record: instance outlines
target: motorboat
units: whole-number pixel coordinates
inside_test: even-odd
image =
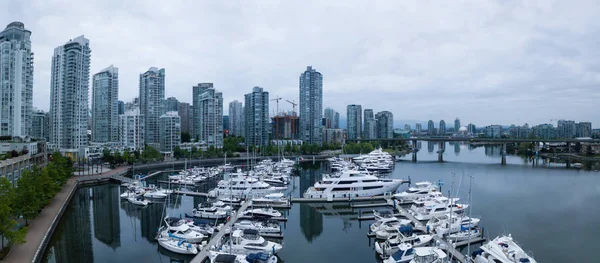
[[[418,247],[414,249],[414,258],[408,263],[445,263],[450,262],[447,254],[441,249],[437,247]]]
[[[400,234],[393,236],[384,241],[375,241],[375,249],[376,251],[382,259],[386,259],[391,254],[395,253],[401,243],[407,243],[413,246],[414,248],[419,247],[426,246],[431,243],[433,239],[433,235],[418,235],[414,234],[407,236]]]
[[[405,243],[401,243],[401,244],[397,246],[397,250],[383,262],[388,263],[406,263],[411,261],[414,257],[414,251],[415,249],[409,244]]]
[[[274,242],[265,240],[259,233],[257,230],[245,229],[247,230],[234,230],[230,237],[232,239],[228,242],[223,242],[221,250],[224,251],[231,251],[235,253],[243,253],[245,254],[258,252],[275,253],[282,249],[282,245]]]
[[[482,236],[482,230],[479,228],[470,228],[472,229],[466,228],[462,228],[462,230],[461,231],[450,234],[446,237],[449,241],[457,242],[460,241],[466,241],[469,239],[473,239],[478,238]]]
[[[227,180],[223,180],[219,181],[217,187],[214,189],[209,191],[208,194],[211,197],[219,197],[224,196],[231,197],[240,198],[244,199],[248,197],[257,197],[276,192],[285,191],[288,187],[281,187],[273,186],[256,178],[248,176],[241,177],[234,177]]]
[[[167,194],[164,192],[158,189],[155,189],[145,192],[143,196],[146,198],[163,199],[167,197]]]
[[[375,237],[380,240],[385,240],[393,236],[405,234],[412,234],[413,230],[412,225],[408,224],[409,225],[392,226],[394,225],[383,224],[385,225],[380,226],[379,230],[375,232]]]
[[[428,195],[429,193],[437,191],[437,187],[430,182],[428,181],[425,181],[421,182],[417,182],[414,187],[410,187],[408,190],[398,193],[394,194],[394,197],[399,200],[405,201],[409,201],[414,200],[420,197],[424,197]]]
[[[394,227],[398,228],[401,226],[406,225],[410,225],[412,221],[403,219],[402,220],[392,216],[390,217],[384,217],[379,219],[374,223],[369,226],[369,229],[370,233],[374,233],[380,230],[383,230],[385,226],[386,227]]]
[[[164,237],[182,239],[188,242],[193,243],[200,243],[204,239],[204,235],[197,231],[192,230],[189,225],[182,220],[176,218],[172,218],[166,217],[164,220],[166,226],[162,226],[159,230],[159,238],[166,238]]]
[[[143,206],[147,206],[149,203],[149,201],[142,199],[144,198],[131,196],[126,199],[131,203],[135,205]]]
[[[183,219],[188,226],[193,230],[201,233],[206,236],[209,236],[214,234],[215,230],[218,231],[217,227],[213,226],[208,222],[206,222],[202,220],[189,220]]]
[[[203,218],[216,219],[222,219],[227,217],[231,213],[232,209],[229,205],[221,201],[217,201],[212,203],[206,202],[199,204],[197,208],[192,210],[193,217]]]
[[[254,263],[277,263],[278,261],[277,257],[274,255],[269,254],[264,252],[260,252],[256,253],[251,253],[247,255],[245,259],[247,262]]]
[[[126,191],[121,194],[120,193],[120,198],[126,199],[131,197],[135,198],[137,195],[135,193],[128,191]]]
[[[378,221],[383,220],[387,218],[391,218],[395,216],[393,214],[391,211],[387,210],[381,211],[373,210],[374,219]]]
[[[260,234],[281,233],[281,228],[279,222],[275,221],[259,221],[241,220],[243,221],[236,222],[233,227],[236,229],[240,229],[243,230],[248,229],[257,230]]]
[[[454,198],[450,199],[446,197],[441,197],[433,200],[424,204],[424,206],[419,208],[415,210],[411,208],[409,211],[417,220],[422,221],[430,220],[433,216],[446,214],[449,213],[455,213],[459,214],[463,212],[469,205],[456,203],[460,198]]]
[[[445,198],[441,192],[431,192],[425,196],[414,199],[412,201],[413,204],[411,205],[410,210],[414,210],[415,211],[419,209],[421,209],[427,205],[431,205],[433,203],[437,200],[441,200]]]
[[[328,199],[339,198],[368,197],[382,195],[395,192],[400,185],[402,184],[403,180],[393,179],[381,179],[375,176],[362,173],[361,171],[355,170],[343,170],[338,176],[329,176],[323,175],[323,179],[317,182],[303,194],[304,198],[326,198]]]
[[[212,251],[210,251],[209,256],[210,262],[213,263],[245,263],[249,262],[245,260],[246,255],[228,253]]]
[[[269,218],[282,217],[282,213],[270,207],[266,207],[268,208],[259,208],[247,210],[243,212],[243,215],[248,216],[250,216],[260,218]]]
[[[182,239],[173,238],[165,237],[161,237],[157,239],[157,240],[160,246],[172,252],[180,254],[194,255],[198,253],[199,251],[198,245],[190,243]]]
[[[457,215],[453,215],[451,219],[449,217],[436,227],[434,229],[435,233],[441,237],[447,234],[451,234],[462,231],[462,230],[467,229],[478,226],[480,219],[478,218],[472,218],[467,216]]]
[[[510,234],[507,236],[499,236],[485,244],[480,247],[482,251],[479,253],[475,253],[475,263],[536,263],[537,261],[531,256],[524,252],[524,250],[515,242]]]
[[[254,198],[251,200],[255,203],[265,204],[272,205],[288,205],[289,203],[289,199],[285,197],[283,193],[271,193],[273,194],[268,194],[262,197]]]

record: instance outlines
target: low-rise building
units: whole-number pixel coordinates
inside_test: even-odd
[[[2,153],[6,154],[18,149],[22,150],[17,152],[18,156],[13,157],[0,160],[0,177],[6,177],[14,186],[24,170],[31,169],[35,166],[42,167],[47,165],[47,152],[46,141],[40,141],[25,144],[21,143],[15,143],[15,145],[7,146],[7,142],[3,142],[3,150],[10,150]],[[35,143],[35,146],[31,145]]]
[[[322,136],[324,145],[325,144],[333,144],[338,143],[342,144],[344,140],[343,134],[343,130],[341,129],[326,128],[322,129],[323,136],[322,134]]]

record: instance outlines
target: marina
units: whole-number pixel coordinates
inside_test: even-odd
[[[333,251],[349,246],[355,248],[342,255],[336,254],[340,261],[351,262],[381,262],[373,257],[374,252],[373,243],[361,245],[360,239],[368,239],[365,235],[368,222],[362,224],[356,219],[361,215],[365,217],[372,214],[373,209],[392,209],[391,205],[385,206],[386,198],[361,202],[328,202],[294,203],[293,198],[299,198],[305,190],[319,180],[322,173],[329,173],[327,164],[303,164],[297,176],[292,177],[289,184],[292,205],[283,218],[287,220],[282,222],[283,249],[276,255],[287,262],[304,262],[308,260],[315,262],[326,262],[319,259],[327,257],[326,251]],[[103,234],[98,227],[93,212],[90,212],[88,220],[78,219],[78,227],[90,226],[93,230],[90,239],[84,235],[80,247],[90,246],[83,251],[95,251],[87,256],[70,253],[74,261],[65,258],[57,239],[67,234],[74,227],[66,228],[60,226],[72,222],[74,205],[78,203],[78,211],[92,211],[97,202],[104,202],[99,199],[103,191],[111,191],[119,195],[110,184],[79,189],[61,222],[49,245],[48,251],[52,252],[47,262],[101,262],[111,256],[112,246],[124,257],[120,259],[111,258],[116,262],[124,262],[128,258],[145,259],[146,262],[162,262],[158,259],[176,259],[180,262],[191,262],[194,257],[173,254],[159,247],[154,239],[157,227],[153,227],[147,223],[160,224],[162,211],[164,205],[171,216],[183,216],[207,198],[203,196],[193,196],[189,193],[174,195],[164,201],[156,201],[143,208],[136,208],[127,202],[123,202],[110,212],[103,212],[111,215],[120,214],[119,239],[106,239],[112,235]],[[505,197],[514,197],[513,193],[503,197],[482,187],[491,183],[505,190],[508,185],[496,180],[498,175],[492,175],[488,178],[477,177],[477,180],[486,181],[473,184],[475,196],[474,203],[475,213],[484,217],[482,222],[486,229],[484,238],[472,238],[470,251],[474,252],[486,238],[493,238],[505,231],[509,231],[526,251],[541,251],[543,244],[531,241],[531,236],[538,236],[542,233],[521,227],[525,223],[513,221],[527,215],[515,213],[509,218],[491,210],[486,205],[502,202],[506,204],[508,211],[519,208],[523,212],[523,204]],[[461,171],[461,163],[451,161],[454,156],[460,161],[461,155],[446,156],[447,164],[399,162],[388,178],[402,178],[409,174],[417,182],[424,180],[435,182],[440,178],[445,182],[444,193],[450,190],[451,172]],[[501,174],[523,170],[522,166],[527,168],[528,177],[519,177],[520,180],[549,179],[544,174],[558,174],[549,178],[559,179],[558,173],[570,173],[563,168],[537,167],[532,169],[530,165],[523,165],[521,159],[509,158],[509,165],[503,167],[497,166],[501,170]],[[445,250],[447,254],[459,258],[467,254],[466,241],[454,242],[455,249]],[[469,172],[476,174],[484,174],[491,168],[485,163],[486,158],[481,159],[484,163],[476,165],[469,164]],[[205,182],[196,186],[193,191],[207,192],[216,186],[217,182]],[[408,213],[408,203],[403,203],[396,214],[399,218]],[[146,184],[155,184],[166,175],[159,175],[154,178],[149,178]],[[468,200],[464,190],[467,183],[463,182],[463,189],[459,194],[462,200]],[[543,262],[545,256],[536,254],[536,260]],[[429,176],[425,167],[434,166]],[[138,251],[157,251],[153,253],[138,254]],[[583,175],[577,181],[585,180],[590,177]],[[272,238],[281,239],[279,234],[273,234]],[[481,148],[473,151],[483,154]],[[85,214],[79,214],[78,218],[85,218]],[[511,228],[501,227],[509,223]],[[399,190],[405,190],[409,187],[403,186]],[[104,249],[105,244],[113,244]],[[271,238],[267,233],[264,238]],[[308,253],[299,254],[300,250]],[[513,189],[515,184],[509,184]],[[416,224],[414,230],[419,228]]]

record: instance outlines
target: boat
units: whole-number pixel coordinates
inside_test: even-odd
[[[394,194],[394,198],[395,198],[402,201],[411,201],[421,197],[425,197],[426,196],[432,192],[437,192],[437,187],[430,182],[428,181],[424,181],[422,182],[417,182],[414,187],[410,187],[408,190],[398,193]]]
[[[211,263],[247,263],[246,258],[245,260],[245,255],[227,253],[212,251],[210,251],[209,258]]]
[[[128,191],[126,191],[121,194],[120,193],[120,198],[126,199],[131,197],[135,198],[137,195],[135,193]]]
[[[374,223],[369,226],[369,229],[370,233],[374,233],[380,230],[384,229],[384,227],[392,226],[393,227],[399,228],[400,226],[412,224],[410,220],[401,220],[395,217],[391,216],[392,217],[386,217],[379,219]]]
[[[433,235],[418,235],[414,234],[407,236],[401,234],[393,236],[384,241],[379,241],[375,242],[375,249],[376,251],[382,259],[385,259],[395,252],[398,248],[401,243],[407,243],[411,245],[415,248],[425,246],[431,243],[433,239]]]
[[[244,230],[247,229],[257,230],[260,234],[262,234],[281,233],[281,228],[279,222],[275,221],[259,221],[241,220],[243,221],[236,222],[233,227],[236,229]]]
[[[208,194],[210,197],[214,197],[218,198],[222,196],[228,197],[232,197],[244,199],[248,197],[256,197],[263,196],[267,194],[278,192],[287,190],[287,187],[279,187],[273,186],[256,178],[248,176],[241,177],[233,177],[228,180],[223,180],[219,181],[217,187],[209,191]]]
[[[250,263],[277,263],[278,261],[277,256],[262,252],[257,252],[259,253],[251,253],[246,256],[245,260]]]
[[[271,218],[280,217],[282,216],[281,212],[278,211],[270,207],[266,207],[268,208],[259,208],[247,210],[242,213],[243,215],[261,218]]]
[[[460,241],[467,241],[469,238],[472,239],[478,238],[482,236],[482,230],[479,228],[470,228],[472,229],[466,228],[461,228],[461,231],[450,234],[446,237],[449,241],[457,242]]]
[[[264,238],[260,236],[258,231],[254,230],[247,229],[245,230],[234,230],[230,237],[232,239],[224,243],[221,248],[222,251],[231,251],[235,253],[243,253],[245,254],[258,252],[275,253],[282,249],[282,245],[274,242],[265,240]]]
[[[445,263],[450,261],[446,253],[442,249],[435,247],[418,247],[414,249],[414,258],[408,263]]]
[[[143,206],[147,206],[149,203],[149,201],[142,199],[144,198],[131,196],[126,199],[131,203],[135,205]]]
[[[510,234],[507,236],[499,236],[480,247],[481,251],[477,252],[474,252],[475,263],[536,263],[537,261],[531,256],[524,252],[524,250],[515,242]]]
[[[197,231],[191,229],[189,225],[182,220],[175,218],[166,217],[164,220],[166,226],[162,226],[159,230],[159,234],[158,238],[165,238],[165,237],[181,239],[191,243],[200,243],[204,238],[203,234]]]
[[[172,252],[180,254],[184,254],[193,255],[198,254],[199,250],[196,244],[192,244],[184,240],[180,239],[166,237],[162,237],[157,239],[158,242],[160,246]]]
[[[157,189],[155,189],[145,192],[143,196],[146,198],[162,199],[167,197],[167,195],[166,193],[162,191]]]
[[[437,235],[441,237],[445,235],[455,233],[467,229],[478,226],[480,219],[478,218],[472,218],[467,216],[457,215],[453,215],[451,219],[449,217],[445,220],[441,222],[438,226],[433,229]],[[452,223],[449,222],[452,221]]]
[[[462,213],[470,205],[456,203],[460,198],[454,198],[450,199],[446,197],[439,197],[430,202],[426,202],[423,207],[419,207],[418,209],[410,209],[409,211],[417,220],[421,221],[425,221],[430,220],[433,216],[446,214],[451,213]]]
[[[393,214],[391,211],[387,210],[381,211],[373,210],[374,219],[378,221],[383,220],[387,218],[391,218],[395,216]]]
[[[206,202],[199,204],[197,208],[192,210],[193,217],[203,218],[216,219],[222,219],[227,217],[232,212],[232,207],[225,203],[221,201],[217,201],[212,203]]]
[[[393,236],[404,234],[412,234],[413,230],[412,225],[408,224],[409,225],[404,225],[396,226],[384,224],[385,225],[380,226],[379,230],[375,232],[375,237],[380,240],[385,240]]]
[[[372,175],[365,174],[357,170],[346,170],[348,169],[342,171],[339,175],[333,176],[329,176],[323,175],[323,179],[317,182],[303,194],[304,198],[326,198],[328,199],[339,198],[366,197],[382,195],[389,193],[395,192],[400,185],[402,184],[403,180],[391,179],[381,179]]]
[[[283,193],[272,193],[266,195],[262,197],[254,198],[251,200],[255,203],[265,204],[272,205],[288,205],[289,203],[289,199],[285,197]]]
[[[396,251],[383,262],[388,263],[406,263],[410,261],[414,258],[414,250],[415,250],[411,245],[406,243],[401,243],[403,244],[398,245]]]

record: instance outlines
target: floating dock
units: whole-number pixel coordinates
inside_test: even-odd
[[[173,193],[176,194],[182,195],[195,196],[205,197],[209,197],[208,193],[197,192],[189,191],[174,190]]]
[[[350,203],[353,202],[360,202],[377,201],[386,200],[392,197],[388,195],[383,195],[381,196],[364,197],[342,198],[296,198],[294,197],[290,199],[292,203],[321,203],[342,202]]]

